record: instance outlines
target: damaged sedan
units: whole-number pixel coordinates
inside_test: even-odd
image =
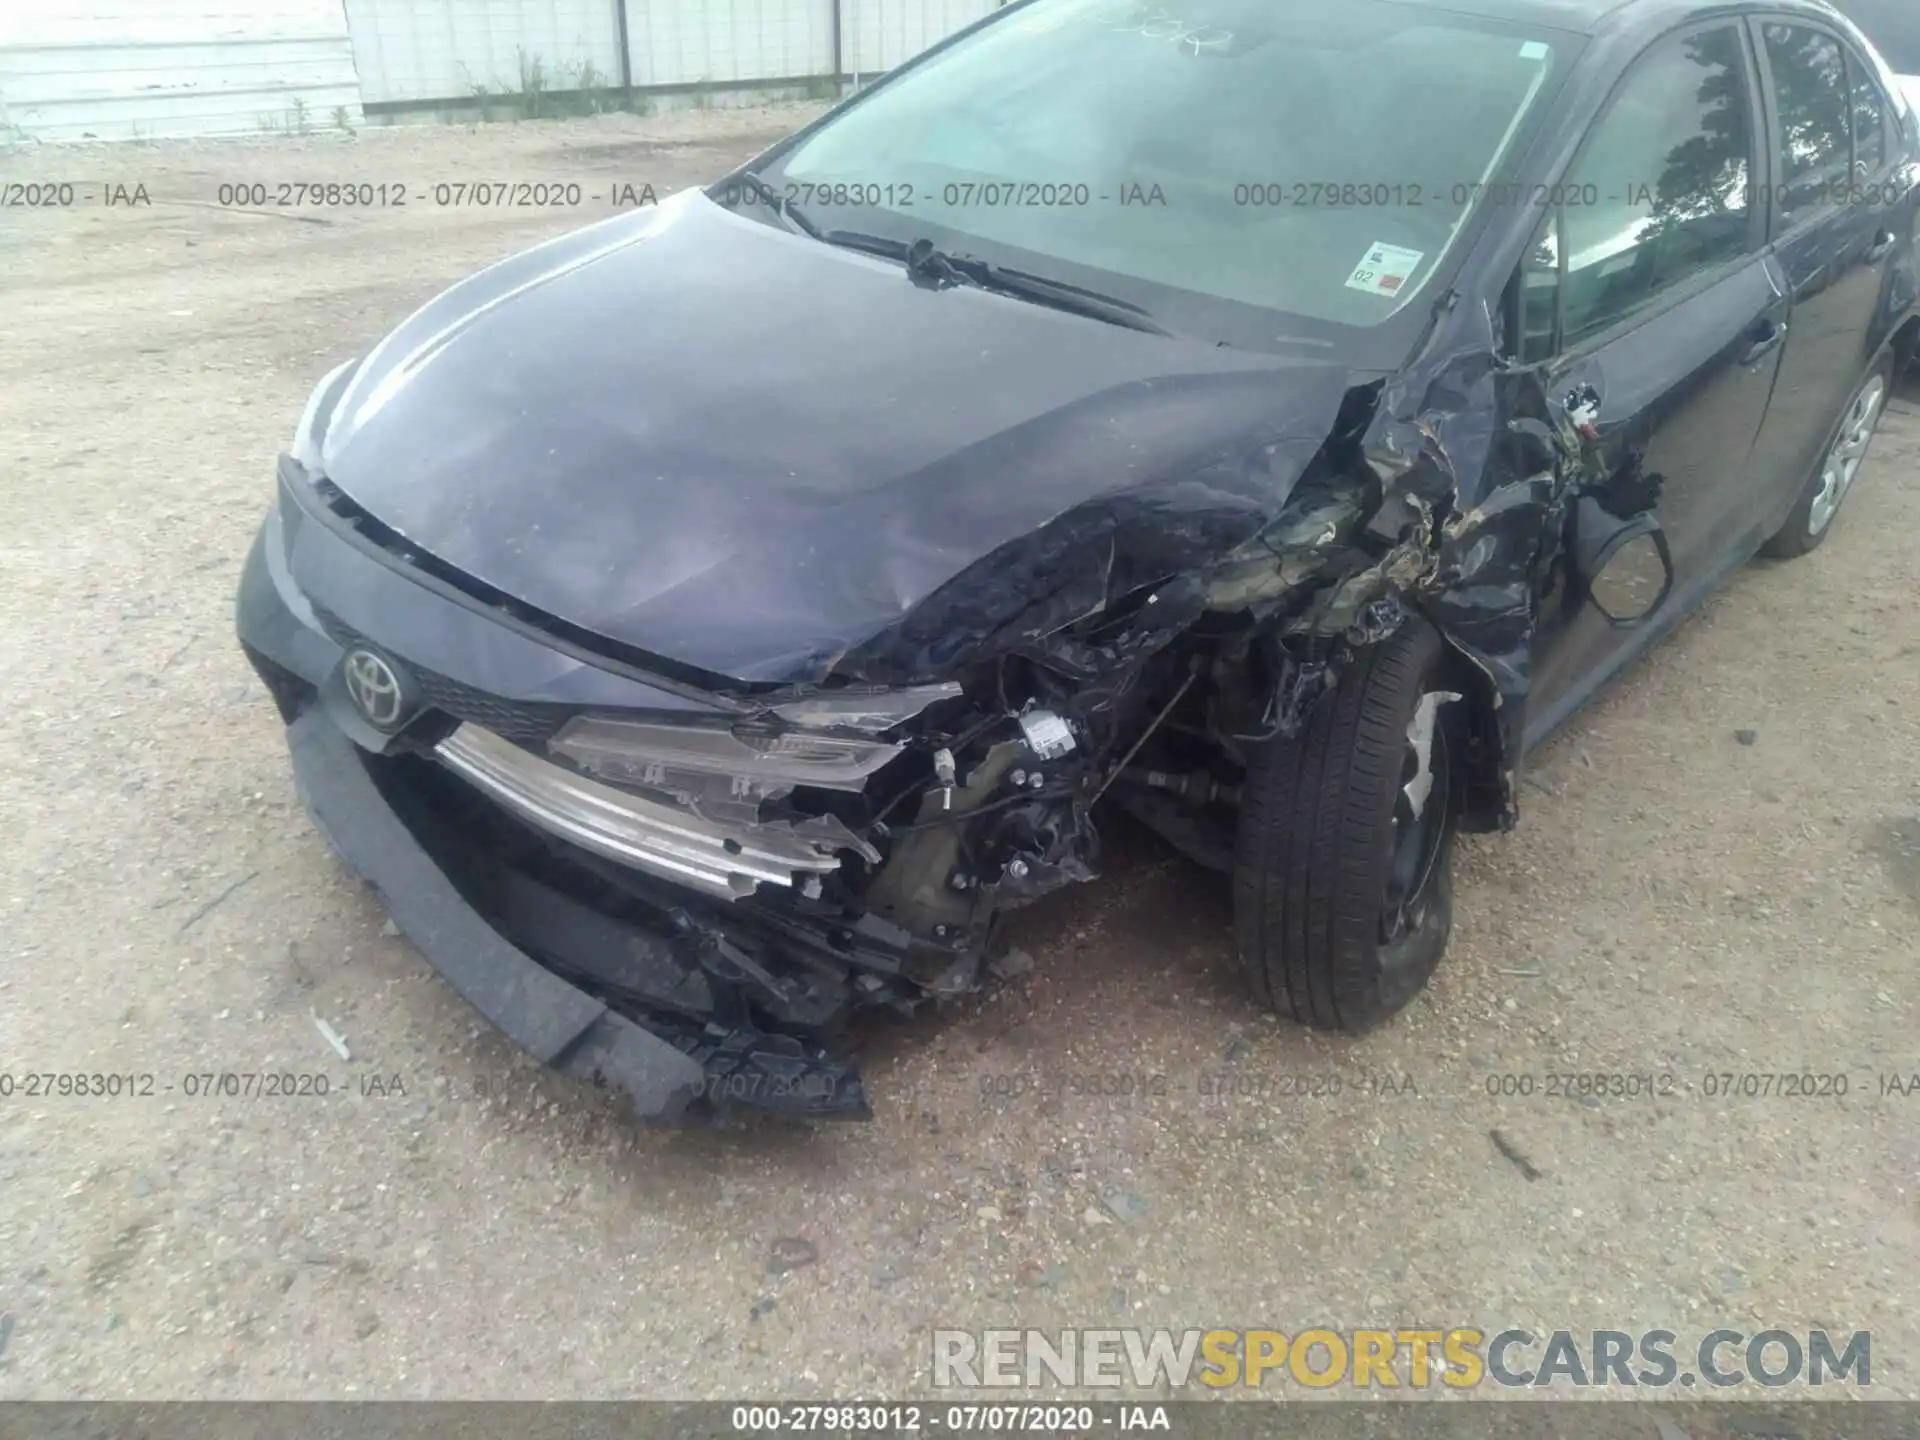
[[[1890,71],[1851,22],[1817,0],[1166,0],[1020,0],[933,48],[713,185],[560,237],[457,284],[319,384],[297,425],[239,589],[239,638],[285,720],[298,786],[318,825],[441,974],[484,1015],[546,1063],[615,1088],[654,1121],[740,1108],[828,1117],[868,1111],[846,1030],[860,1012],[908,1013],[986,984],[1014,908],[1098,873],[1100,830],[1124,812],[1232,884],[1238,958],[1253,998],[1304,1023],[1353,1032],[1384,1022],[1420,992],[1448,944],[1454,837],[1512,827],[1526,751],[1753,555],[1800,556],[1832,532],[1915,330],[1915,124]]]

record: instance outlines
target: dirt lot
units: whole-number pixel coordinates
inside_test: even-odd
[[[924,1388],[933,1326],[1396,1326],[1873,1331],[1873,1393],[1920,1397],[1920,1098],[1882,1094],[1882,1076],[1920,1071],[1920,611],[1920,405],[1908,388],[1827,548],[1794,566],[1754,566],[1535,760],[1520,832],[1465,845],[1454,947],[1432,991],[1382,1035],[1337,1043],[1261,1017],[1230,974],[1225,895],[1146,839],[1121,836],[1107,882],[1053,898],[1020,925],[1037,967],[987,1000],[877,1034],[866,1066],[876,1121],[815,1131],[640,1132],[603,1097],[539,1071],[448,991],[327,852],[296,803],[277,720],[230,638],[230,597],[272,470],[313,380],[463,272],[604,212],[618,184],[668,191],[716,174],[807,114],[791,110],[0,156],[0,179],[143,185],[151,205],[0,214],[0,916],[0,1071],[154,1074],[152,1098],[0,1097],[0,1395],[177,1397],[876,1395]],[[220,182],[407,182],[406,209],[224,210]],[[1495,1097],[1502,1078],[1573,1071],[1675,1076],[1665,1098]],[[581,183],[578,209],[435,207],[433,185],[498,179]],[[325,1072],[327,1099],[189,1097],[186,1076],[220,1072]],[[1844,1099],[1709,1095],[1721,1071],[1844,1075]],[[328,1048],[315,1015],[346,1037],[350,1062]]]

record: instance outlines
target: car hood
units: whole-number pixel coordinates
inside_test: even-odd
[[[624,646],[744,682],[813,681],[941,591],[993,568],[995,553],[1036,531],[1097,534],[1118,547],[1112,515],[1124,509],[1148,568],[1177,566],[1248,537],[1270,520],[1333,426],[1350,380],[1345,365],[1145,334],[967,287],[938,291],[913,283],[898,264],[809,240],[732,213],[693,190],[522,253],[462,282],[415,313],[368,355],[335,405],[318,454],[328,479],[413,546],[538,610]]]

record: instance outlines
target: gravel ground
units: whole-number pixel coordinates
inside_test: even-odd
[[[0,1071],[154,1074],[152,1098],[0,1097],[0,1394],[17,1397],[511,1397],[903,1395],[928,1385],[932,1327],[1480,1325],[1488,1329],[1871,1329],[1874,1394],[1920,1397],[1919,1098],[1882,1094],[1880,1076],[1920,1071],[1913,972],[1920,924],[1920,630],[1915,605],[1920,405],[1905,392],[1828,547],[1799,564],[1753,566],[1536,758],[1518,833],[1464,844],[1453,949],[1432,990],[1381,1035],[1336,1042],[1262,1017],[1230,974],[1226,896],[1146,838],[1122,836],[1105,883],[1050,898],[1019,924],[1034,970],[974,1004],[873,1033],[865,1065],[878,1116],[867,1126],[653,1134],[628,1124],[606,1098],[540,1071],[464,1007],[332,860],[295,801],[278,722],[231,640],[230,596],[284,441],[313,381],[455,277],[605,211],[618,185],[669,191],[712,176],[810,114],[791,109],[0,155],[0,178],[144,186],[150,206],[0,212],[0,931]],[[406,209],[223,210],[221,181],[407,182]],[[1661,1099],[1496,1098],[1497,1077],[1571,1071],[1674,1075]],[[435,207],[432,186],[481,179],[581,182],[578,209]],[[327,1099],[189,1098],[185,1076],[217,1071],[327,1073]],[[1844,1099],[1710,1097],[1710,1073],[1791,1071],[1848,1076]],[[1279,1094],[1285,1076],[1319,1077],[1319,1099]],[[347,1062],[316,1031],[317,1015],[346,1038]]]

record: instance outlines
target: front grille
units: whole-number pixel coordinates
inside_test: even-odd
[[[570,706],[515,701],[496,696],[414,666],[411,671],[418,683],[424,705],[457,719],[471,722],[519,744],[544,744],[576,713]]]
[[[558,703],[518,701],[502,697],[428,670],[400,656],[426,708],[461,721],[468,721],[522,745],[543,745],[577,712],[574,707]],[[317,605],[314,612],[331,638],[345,649],[364,645],[379,651],[386,648]]]

